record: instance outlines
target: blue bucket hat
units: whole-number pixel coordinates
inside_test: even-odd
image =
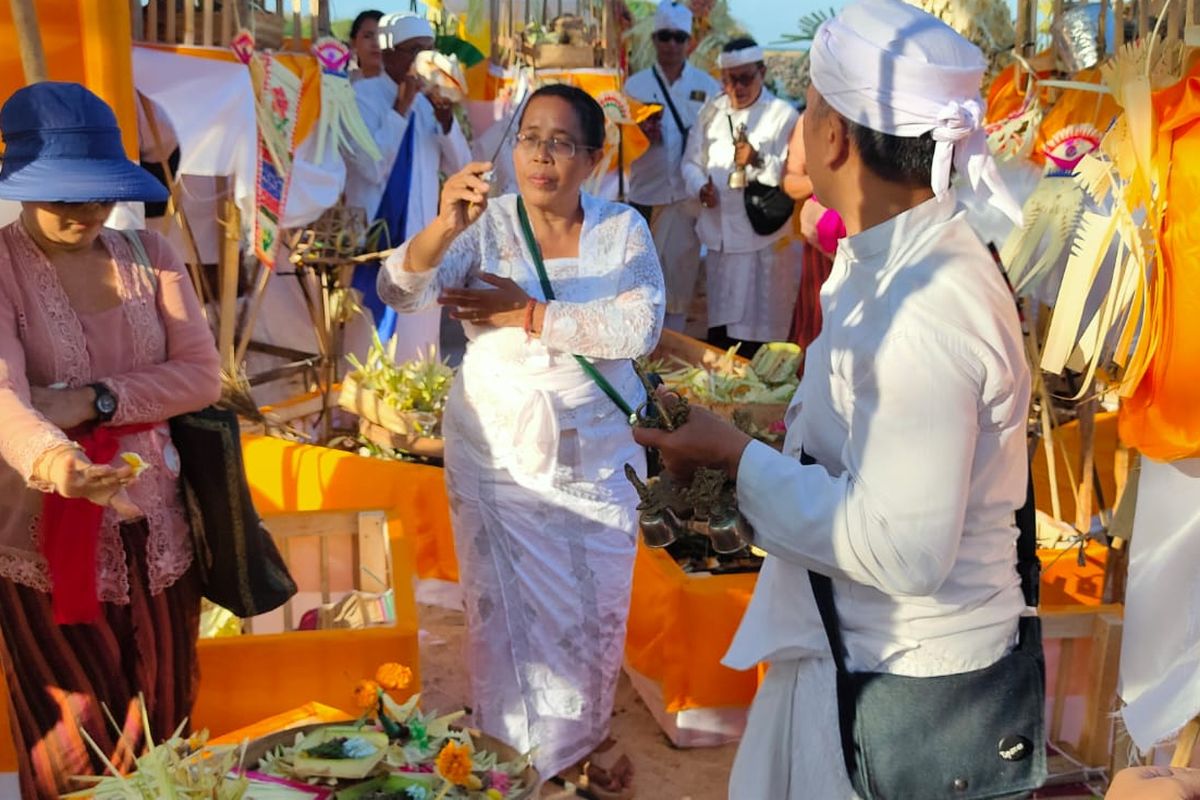
[[[103,100],[83,86],[75,83],[42,82],[17,90],[0,109],[0,131],[5,147],[0,175],[0,198],[17,201],[50,202],[107,202],[128,201],[163,202],[169,195],[167,188],[148,172],[126,158],[115,113]]]

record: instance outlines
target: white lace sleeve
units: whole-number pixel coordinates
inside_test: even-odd
[[[547,305],[541,338],[547,348],[600,359],[629,359],[641,357],[654,349],[661,333],[665,304],[665,293],[662,269],[648,227],[639,215],[629,214],[633,220],[625,246],[623,269],[617,296],[581,303],[553,301]]]
[[[463,286],[468,273],[480,264],[481,258],[480,242],[485,222],[489,212],[485,213],[455,239],[436,268],[415,272],[406,271],[403,267],[409,243],[405,242],[388,257],[379,271],[377,281],[377,290],[381,299],[398,312],[409,313],[426,309],[434,305],[443,286]]]

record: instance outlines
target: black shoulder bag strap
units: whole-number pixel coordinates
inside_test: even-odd
[[[1030,472],[1025,504],[1015,515],[1019,534],[1017,545],[1017,561],[1016,568],[1020,578],[1025,601],[1028,606],[1036,608],[1039,602],[1040,578],[1040,562],[1037,556],[1036,521],[1032,476]],[[810,582],[838,672],[847,672],[845,661],[846,652],[834,603],[832,581],[828,576],[809,571]],[[801,464],[812,465],[817,463],[806,452],[801,453]]]
[[[689,130],[683,123],[680,115],[676,107],[673,102],[670,92],[665,82],[660,74],[656,66],[652,66],[651,71],[663,94],[667,106],[681,135],[682,141],[685,148]]]
[[[551,301],[556,298],[546,270],[542,256],[531,226],[522,198],[517,196],[517,211],[523,235],[538,274],[546,301]],[[635,416],[635,412],[611,384],[588,359],[577,354],[573,356],[584,371],[627,417],[631,421]]]

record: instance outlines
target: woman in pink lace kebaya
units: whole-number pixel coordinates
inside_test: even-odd
[[[196,687],[196,650],[200,589],[179,482],[179,456],[172,446],[167,419],[214,403],[220,392],[218,356],[190,281],[178,257],[158,234],[138,234],[145,257],[120,233],[102,227],[116,200],[165,200],[165,188],[125,158],[114,114],[99,98],[77,84],[41,83],[18,91],[0,110],[0,130],[7,145],[0,177],[0,197],[23,202],[20,219],[0,230],[0,549],[0,650],[11,708],[11,725],[19,755],[22,797],[47,799],[80,787],[70,776],[100,772],[104,763],[90,753],[80,732],[84,729],[119,768],[130,769],[144,744],[138,694],[144,694],[152,732],[166,736],[189,714]],[[120,457],[134,452],[149,466],[138,476]],[[105,718],[104,705],[123,730],[119,737]]]

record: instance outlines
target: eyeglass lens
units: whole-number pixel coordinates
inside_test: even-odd
[[[570,159],[575,156],[577,148],[576,144],[570,141],[555,138],[543,139],[535,136],[523,134],[517,134],[515,138],[517,148],[526,154],[540,153],[544,144],[547,151],[555,158]]]

